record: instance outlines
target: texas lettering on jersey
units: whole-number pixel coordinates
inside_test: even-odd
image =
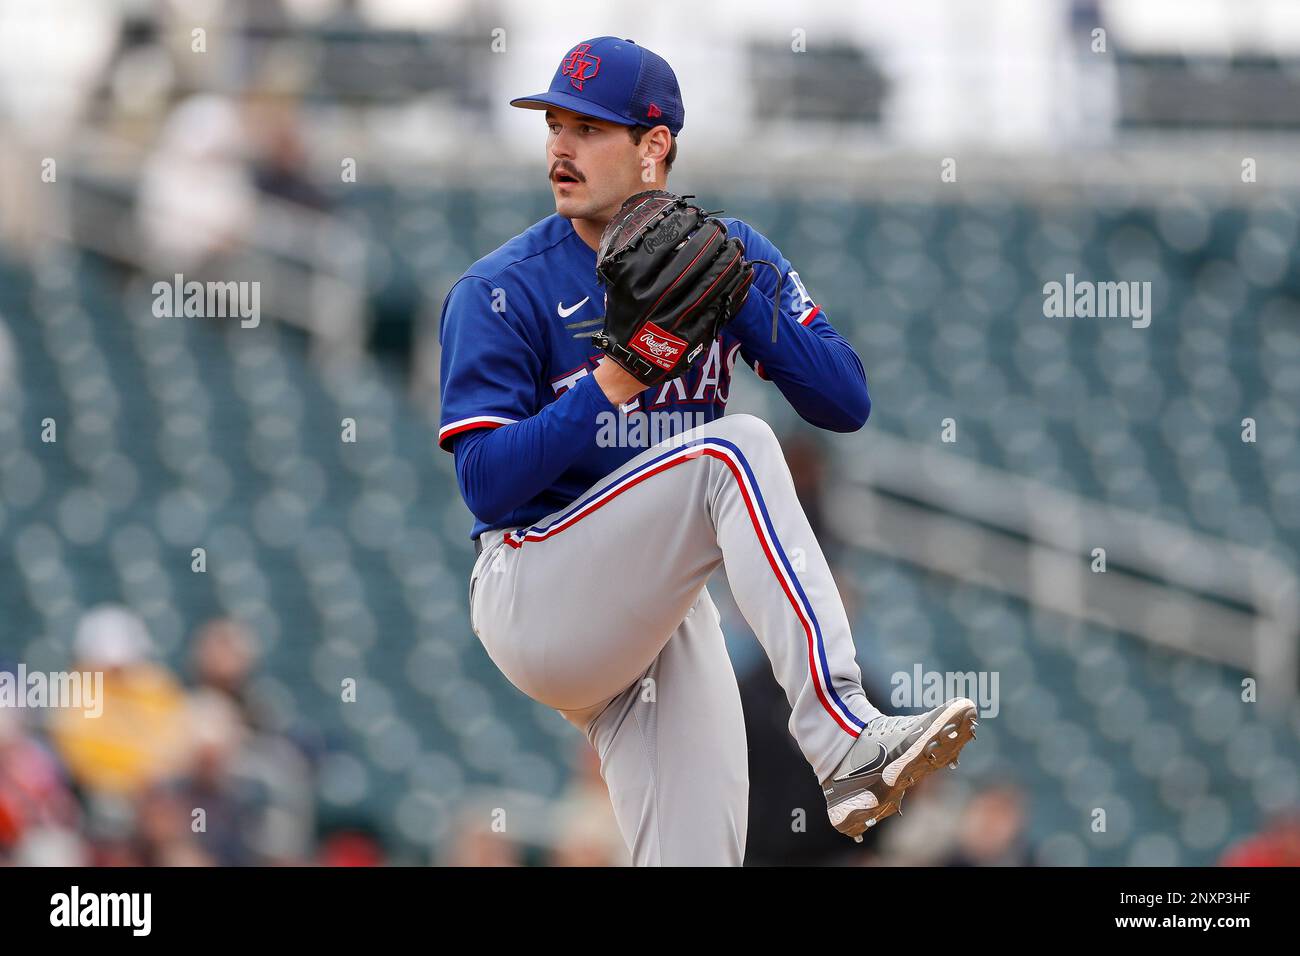
[[[646,390],[621,408],[626,411],[659,410],[671,405],[687,403],[715,403],[725,407],[732,373],[740,350],[740,342],[730,342],[725,360],[722,354],[722,337],[711,342],[707,352],[683,375]],[[594,372],[604,354],[596,350],[585,366],[551,380],[550,385],[556,396],[575,386],[580,379]]]

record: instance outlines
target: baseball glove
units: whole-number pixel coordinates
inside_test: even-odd
[[[642,383],[650,387],[684,372],[743,306],[755,274],[740,239],[727,236],[725,225],[682,197],[663,190],[650,190],[631,196],[605,228],[598,253],[597,272],[605,288],[604,330],[592,336],[593,343]]]

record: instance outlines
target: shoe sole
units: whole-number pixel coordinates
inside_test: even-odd
[[[974,728],[977,724],[977,711],[972,701],[962,699],[956,701],[937,717],[927,733],[923,735],[900,757],[886,767],[881,774],[881,781],[887,789],[882,802],[870,789],[848,797],[831,810],[832,821],[841,832],[860,841],[863,833],[883,819],[899,811],[904,793],[923,777],[946,766],[955,766],[962,748],[975,737]]]

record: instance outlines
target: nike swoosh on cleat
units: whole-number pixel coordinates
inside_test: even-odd
[[[851,779],[874,772],[883,767],[888,756],[888,751],[884,745],[877,743],[877,754],[866,763],[843,775],[836,778],[837,781]]]
[[[558,315],[562,318],[567,318],[589,301],[590,297],[589,295],[571,307],[566,309],[562,302],[557,303],[557,309]]]

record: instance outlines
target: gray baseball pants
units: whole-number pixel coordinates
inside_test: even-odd
[[[501,672],[524,694],[562,713],[596,748],[619,826],[637,865],[741,865],[745,851],[748,798],[747,748],[739,694],[715,606],[704,586],[713,572],[723,565],[738,606],[761,643],[792,708],[789,728],[819,781],[829,776],[850,748],[863,724],[880,713],[865,697],[847,616],[821,550],[800,505],[779,442],[769,425],[754,416],[737,413],[690,430],[642,452],[557,512],[525,528],[487,532],[470,580],[470,625]]]

